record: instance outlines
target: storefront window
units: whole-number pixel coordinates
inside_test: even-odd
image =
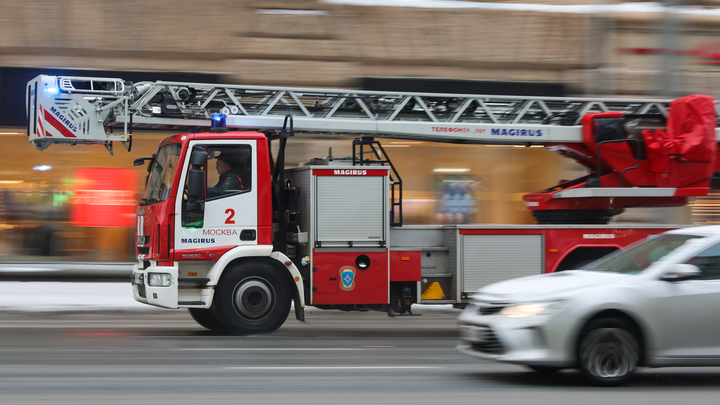
[[[85,146],[53,145],[41,152],[31,146],[24,130],[0,129],[0,261],[8,262],[69,261],[84,262],[134,262],[134,240],[137,204],[143,193],[147,172],[145,167],[133,167],[133,159],[152,156],[163,136],[146,134],[134,134],[132,152],[125,151],[120,144],[116,144],[113,156],[103,146]]]

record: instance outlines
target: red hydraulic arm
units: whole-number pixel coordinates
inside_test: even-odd
[[[545,145],[547,149],[574,159],[591,170],[589,175],[570,181],[566,181],[547,189],[524,195],[523,200],[540,223],[603,223],[627,207],[672,207],[686,205],[688,197],[707,195],[717,165],[716,116],[713,98],[703,95],[692,95],[670,102],[670,109],[666,120],[660,115],[626,115],[621,112],[593,113],[582,116],[582,143]]]

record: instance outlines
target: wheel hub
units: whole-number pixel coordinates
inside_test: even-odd
[[[251,279],[243,282],[237,287],[233,296],[233,304],[235,309],[239,315],[247,319],[258,319],[266,316],[272,310],[275,300],[274,291],[270,285],[263,280],[255,279]]]

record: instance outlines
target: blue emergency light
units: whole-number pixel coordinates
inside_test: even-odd
[[[226,121],[226,115],[219,113],[213,113],[211,117],[211,127],[210,132],[227,132]]]

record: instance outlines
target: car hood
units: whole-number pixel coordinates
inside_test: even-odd
[[[474,297],[483,301],[511,302],[550,299],[563,299],[569,296],[579,294],[583,290],[616,283],[621,283],[633,279],[638,276],[606,272],[574,270],[519,278],[500,282],[489,285],[480,289]]]

